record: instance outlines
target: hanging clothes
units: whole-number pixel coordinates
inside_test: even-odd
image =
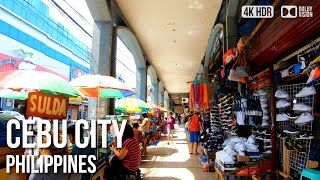
[[[203,102],[203,84],[198,84],[198,103],[201,105]]]
[[[194,86],[194,102],[195,104],[198,100],[197,93],[197,80],[196,80],[193,82]]]
[[[208,109],[209,107],[209,87],[208,83],[204,83],[203,86],[203,107],[202,105],[203,109]]]
[[[192,109],[194,107],[195,99],[195,94],[194,83],[191,84],[190,95],[190,103],[189,104]]]

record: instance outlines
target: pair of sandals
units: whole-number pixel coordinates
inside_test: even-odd
[[[199,153],[195,153],[189,152],[189,154],[199,155]]]

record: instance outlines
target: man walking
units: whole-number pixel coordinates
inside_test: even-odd
[[[203,127],[201,123],[200,124],[199,115],[200,111],[196,111],[195,114],[193,114],[188,123],[188,128],[190,132],[190,139],[189,150],[190,154],[193,154],[193,152],[196,156],[198,154],[197,150],[198,144],[198,140],[200,133],[200,128],[203,129]]]

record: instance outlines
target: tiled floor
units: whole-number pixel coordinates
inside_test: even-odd
[[[199,156],[191,155],[189,154],[188,145],[188,133],[183,130],[185,129],[179,128],[176,124],[174,135],[173,144],[167,145],[166,137],[163,136],[160,141],[156,146],[149,146],[147,151],[149,155],[143,156],[141,164],[142,179],[181,179],[185,180],[192,179],[214,179],[214,173],[210,172],[202,172],[201,167],[199,160]]]

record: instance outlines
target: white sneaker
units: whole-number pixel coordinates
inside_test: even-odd
[[[292,104],[291,103],[285,100],[282,99],[276,102],[276,108],[283,108],[288,107]]]
[[[269,120],[269,116],[268,116],[264,114],[262,118],[263,121],[268,121]]]
[[[272,151],[270,150],[268,150],[262,153],[266,154],[272,154]]]
[[[255,150],[258,150],[259,149],[257,145],[253,144],[246,144],[247,151],[248,150],[253,150],[251,151]]]
[[[268,101],[268,100],[266,96],[261,96],[260,98],[260,102],[263,103],[269,102]]]
[[[280,98],[289,98],[289,94],[284,90],[282,89],[278,89],[275,93],[275,97]]]
[[[267,148],[272,148],[272,145],[268,145],[270,146],[264,146],[265,150]]]
[[[289,118],[283,114],[277,114],[276,117],[276,121],[279,121],[277,122],[281,121],[285,121],[289,120]]]
[[[262,109],[263,113],[264,114],[268,114],[269,113],[267,109]]]
[[[255,144],[256,143],[255,138],[255,137],[256,136],[253,135],[249,136],[246,142],[246,143],[251,144]]]
[[[261,107],[262,111],[264,112],[268,112],[268,107]]]
[[[263,127],[269,126],[269,123],[267,121],[263,121],[261,125]]]
[[[241,151],[238,151],[238,155],[241,156],[245,156],[245,152]]]
[[[311,112],[312,111],[312,107],[309,106],[301,103],[296,103],[298,104],[294,104],[293,109],[294,111],[298,111]]]
[[[315,95],[317,93],[315,87],[313,86],[307,87],[307,86],[303,88],[300,92],[295,95],[296,98],[305,97],[312,95]]]
[[[266,103],[261,102],[260,105],[261,103],[261,108],[263,109],[268,107],[268,104]]]
[[[254,96],[266,96],[267,94],[268,93],[264,90],[260,89],[260,90],[254,92],[253,95]]]
[[[314,116],[309,113],[302,113],[298,119],[293,122],[296,124],[302,124],[312,122],[314,120]]]
[[[237,143],[234,147],[235,150],[238,151],[246,151],[246,147],[244,143]]]

